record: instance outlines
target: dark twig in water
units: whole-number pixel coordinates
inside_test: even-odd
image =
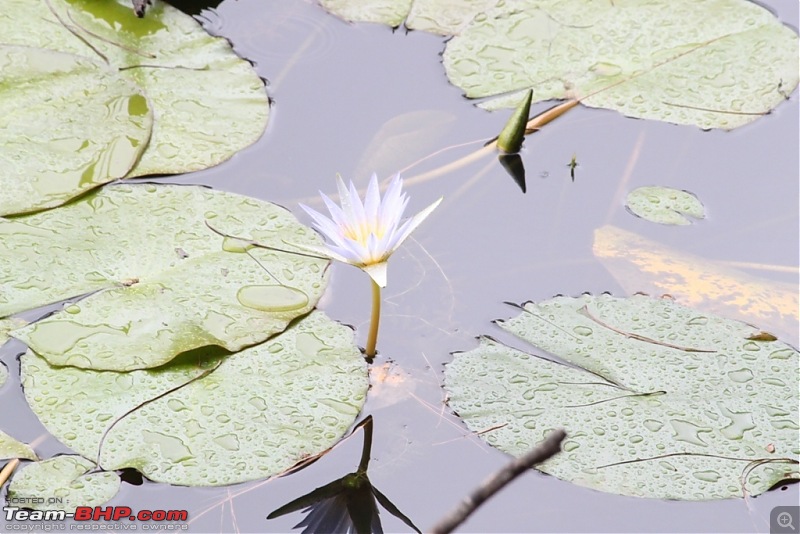
[[[566,438],[566,433],[562,428],[552,432],[546,440],[523,456],[510,463],[486,480],[429,531],[433,534],[446,534],[451,532],[462,523],[481,505],[506,485],[528,469],[549,459],[561,451],[561,442]]]

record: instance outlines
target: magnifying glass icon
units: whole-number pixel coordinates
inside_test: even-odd
[[[781,512],[777,517],[777,523],[783,528],[790,528],[793,532],[797,529],[793,526],[793,519],[792,515],[788,512]]]

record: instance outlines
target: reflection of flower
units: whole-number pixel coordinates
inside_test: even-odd
[[[441,198],[420,212],[401,224],[403,214],[409,198],[402,192],[402,180],[397,174],[392,180],[382,199],[380,197],[377,176],[373,173],[363,204],[352,181],[348,190],[340,176],[336,178],[341,206],[336,205],[328,196],[321,194],[330,214],[330,218],[304,205],[300,206],[313,217],[316,226],[330,243],[327,247],[305,247],[329,257],[358,267],[367,272],[379,287],[386,287],[386,263],[388,259],[411,233],[441,202]]]
[[[302,512],[308,514],[294,528],[304,527],[303,533],[314,534],[327,532],[334,533],[358,534],[383,533],[377,500],[384,502],[388,501],[370,482],[365,473],[351,473],[340,479],[317,489],[300,499],[304,499]],[[403,515],[389,502],[390,511],[417,531],[408,518]],[[269,518],[277,517],[279,512],[288,512],[289,508],[301,504],[296,500],[270,515]]]
[[[300,510],[307,514],[294,528],[304,527],[303,534],[312,534],[324,532],[355,534],[383,533],[378,504],[418,533],[419,529],[383,494],[370,483],[367,473],[371,450],[373,430],[372,415],[357,425],[353,432],[360,427],[364,429],[364,437],[361,460],[357,471],[325,485],[282,506],[268,515],[267,520]]]

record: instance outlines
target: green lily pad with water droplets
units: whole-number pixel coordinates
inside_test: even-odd
[[[291,320],[312,310],[325,288],[327,260],[265,249],[234,247],[206,226],[206,221],[222,231],[283,249],[292,249],[286,242],[320,244],[317,234],[299,223],[287,210],[266,202],[195,186],[119,185],[106,187],[58,209],[8,220],[0,219],[0,284],[0,317],[90,292],[90,296],[40,321],[12,333],[53,364],[98,369],[128,370],[160,366],[185,351],[214,344],[233,352],[262,341],[285,328]]]
[[[732,129],[753,121],[782,102],[798,83],[797,53],[798,35],[763,7],[745,0],[719,0],[711,3],[692,0],[648,0],[601,2],[590,0],[509,0],[482,14],[448,43],[442,60],[451,82],[464,90],[468,97],[499,97],[481,105],[486,108],[515,107],[531,87],[534,102],[555,99],[579,98],[586,106],[613,109],[628,116],[710,128]]]
[[[0,118],[0,215],[34,211],[59,205],[87,190],[125,176],[136,163],[150,138],[153,117],[147,101],[139,88],[120,73],[93,59],[53,51],[17,46],[0,45]]]
[[[0,319],[0,345],[3,345],[7,341],[8,337],[8,333],[13,330],[21,327],[27,324],[26,321],[16,318],[7,318],[3,319]],[[2,385],[2,381],[0,381],[0,385]]]
[[[494,6],[498,0],[321,0],[320,4],[327,10],[345,20],[352,22],[374,22],[396,27],[405,22],[406,28],[444,35],[457,34],[479,13]]]
[[[30,446],[13,438],[0,429],[0,460],[10,459],[15,458],[33,460],[38,460],[38,457]],[[2,374],[3,364],[0,362],[0,387],[4,380]]]
[[[800,478],[798,467],[798,351],[781,341],[760,342],[747,339],[757,330],[752,326],[683,307],[670,300],[636,296],[627,299],[586,295],[579,298],[558,297],[538,304],[528,303],[517,317],[499,323],[502,328],[534,346],[564,359],[570,366],[509,347],[490,338],[482,338],[478,348],[456,355],[444,373],[451,406],[473,431],[493,429],[480,435],[488,443],[518,457],[545,438],[552,429],[564,427],[568,434],[562,453],[538,467],[542,471],[583,486],[631,496],[694,500],[717,499],[760,494],[781,481]]]
[[[91,371],[68,367],[56,368],[29,350],[21,359],[21,373],[25,395],[31,407],[51,433],[74,450],[93,459],[99,455],[99,464],[106,470],[134,467],[152,480],[181,485],[214,486],[258,479],[281,473],[299,461],[334,445],[352,424],[364,402],[368,386],[367,365],[354,342],[352,330],[328,319],[322,312],[314,312],[266,342],[229,356],[207,349],[180,358],[161,368],[124,373]]]
[[[154,120],[150,141],[128,177],[155,174],[181,173],[203,169],[220,163],[257,140],[265,130],[269,109],[265,85],[248,62],[238,57],[224,38],[209,36],[193,18],[159,0],[154,0],[145,18],[136,18],[128,0],[4,0],[4,13],[0,15],[0,34],[5,43],[66,52],[107,63],[117,75],[144,92],[153,108]],[[60,88],[58,79],[54,76],[50,84]]]
[[[634,189],[627,195],[626,206],[630,212],[639,217],[652,222],[671,225],[689,225],[692,221],[688,217],[695,219],[703,219],[705,215],[704,206],[695,195],[687,191],[658,186],[646,186]]]
[[[456,36],[448,41],[442,58],[449,80],[471,98],[491,97],[480,105],[487,109],[517,107],[531,88],[534,102],[578,98],[587,106],[617,110],[627,116],[709,128],[732,129],[755,120],[781,103],[798,85],[797,49],[799,36],[763,7],[746,0],[716,0],[710,3],[693,0],[413,0],[321,0],[322,6],[346,20],[377,22],[397,26],[405,20],[405,27]]]
[[[320,0],[320,4],[328,11],[350,22],[371,22],[384,24],[394,27],[400,26],[406,18],[413,0],[371,0],[354,2],[349,0]]]
[[[78,456],[64,455],[28,465],[17,473],[9,486],[8,495],[10,502],[25,502],[25,507],[35,510],[61,510],[73,513],[78,506],[100,506],[114,497],[120,488],[120,478],[114,473],[102,472],[88,473],[96,467],[94,463]],[[56,502],[54,498],[61,502]]]

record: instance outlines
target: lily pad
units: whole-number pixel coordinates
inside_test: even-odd
[[[408,28],[455,35],[447,44],[442,60],[449,79],[471,98],[497,97],[481,104],[486,109],[518,106],[528,89],[533,89],[533,101],[579,98],[584,105],[616,110],[628,116],[710,128],[731,129],[753,121],[782,102],[798,83],[797,52],[798,35],[761,6],[745,0],[718,0],[710,3],[691,0],[626,0],[599,2],[592,0],[415,0],[321,0],[322,6],[346,20],[377,22],[397,26],[404,20]]]
[[[705,216],[704,206],[695,195],[687,191],[658,186],[646,186],[634,189],[627,195],[626,204],[627,209],[636,216],[652,222],[671,225],[689,225],[692,221],[688,217],[702,220]]]
[[[627,299],[586,295],[579,298],[557,297],[546,302],[526,304],[519,316],[499,324],[502,328],[537,347],[558,356],[570,366],[509,347],[490,338],[482,338],[478,348],[457,355],[444,373],[451,405],[473,431],[493,429],[480,435],[491,444],[517,457],[557,428],[564,426],[568,434],[563,453],[540,466],[542,471],[593,489],[633,496],[693,500],[729,498],[760,494],[779,482],[798,478],[798,351],[781,341],[758,342],[747,338],[759,331],[751,326],[681,306],[670,300],[636,296]]]
[[[269,107],[264,84],[248,62],[238,57],[225,39],[208,35],[193,18],[158,0],[154,1],[145,18],[136,18],[128,0],[4,0],[4,12],[0,17],[0,32],[3,42],[71,53],[107,63],[120,77],[126,78],[145,93],[153,108],[154,120],[151,137],[140,159],[128,177],[150,174],[184,173],[216,165],[257,140],[263,132],[267,122]],[[42,83],[57,84],[61,80],[53,77]],[[59,118],[52,113],[54,125],[59,125]]]
[[[322,312],[313,312],[278,336],[230,356],[207,350],[183,357],[157,369],[125,373],[89,371],[71,367],[55,368],[29,350],[21,359],[22,381],[27,401],[49,431],[68,446],[88,458],[100,457],[99,464],[106,470],[134,467],[152,480],[174,484],[208,486],[231,484],[279,474],[304,458],[323,451],[338,441],[355,419],[364,402],[368,386],[367,365],[354,342],[352,330],[328,319]]]
[[[17,328],[19,328],[25,325],[26,321],[16,318],[7,318],[5,319],[0,319],[0,345],[4,344],[6,340],[7,342],[9,332]],[[2,380],[0,380],[0,385],[2,385]]]
[[[10,459],[15,458],[33,460],[38,460],[38,457],[30,446],[13,438],[0,429],[0,460]],[[0,370],[0,386],[2,386],[3,381],[2,372]],[[2,364],[0,364],[0,368],[4,368]]]
[[[122,74],[93,59],[57,52],[26,47],[0,45],[0,65],[3,75],[0,85],[0,114],[3,126],[0,130],[0,215],[33,211],[59,205],[82,192],[126,175],[138,160],[150,136],[152,119],[148,104],[141,91]]]
[[[521,0],[500,2],[497,7],[479,15],[461,33],[449,41],[442,60],[450,80],[472,98],[489,97],[514,93],[482,104],[487,109],[516,106],[530,87],[533,91],[533,101],[579,98],[585,106],[614,109],[628,116],[710,128],[731,129],[753,121],[782,102],[798,83],[797,52],[798,35],[761,6],[744,0],[697,2],[693,0],[648,0],[600,2],[589,0]]]
[[[349,0],[320,0],[320,4],[327,10],[350,22],[370,22],[386,24],[395,27],[399,26],[406,18],[413,0],[370,0],[353,2]]]
[[[499,0],[414,0],[411,7],[406,24],[409,28],[444,35],[458,34],[473,21],[476,16],[497,4]]]
[[[90,461],[78,456],[64,455],[26,466],[15,475],[8,489],[8,499],[26,503],[25,507],[37,510],[61,510],[71,513],[79,506],[99,506],[113,498],[119,490],[120,480],[116,474],[104,472],[89,473],[96,465]]]
[[[233,352],[262,341],[285,328],[291,320],[312,310],[325,287],[327,261],[296,254],[260,249],[247,250],[212,232],[206,222],[225,232],[289,250],[289,243],[320,244],[316,233],[299,223],[287,210],[266,202],[195,186],[119,185],[103,188],[57,210],[0,221],[0,282],[5,290],[0,295],[0,317],[91,292],[96,292],[49,317],[16,331],[12,334],[53,364],[98,369],[126,370],[160,366],[182,352],[214,344]]]
[[[498,0],[332,0],[320,0],[320,4],[328,11],[350,22],[374,22],[396,27],[405,22],[405,26],[410,29],[445,35],[457,34],[479,13],[495,5]]]

